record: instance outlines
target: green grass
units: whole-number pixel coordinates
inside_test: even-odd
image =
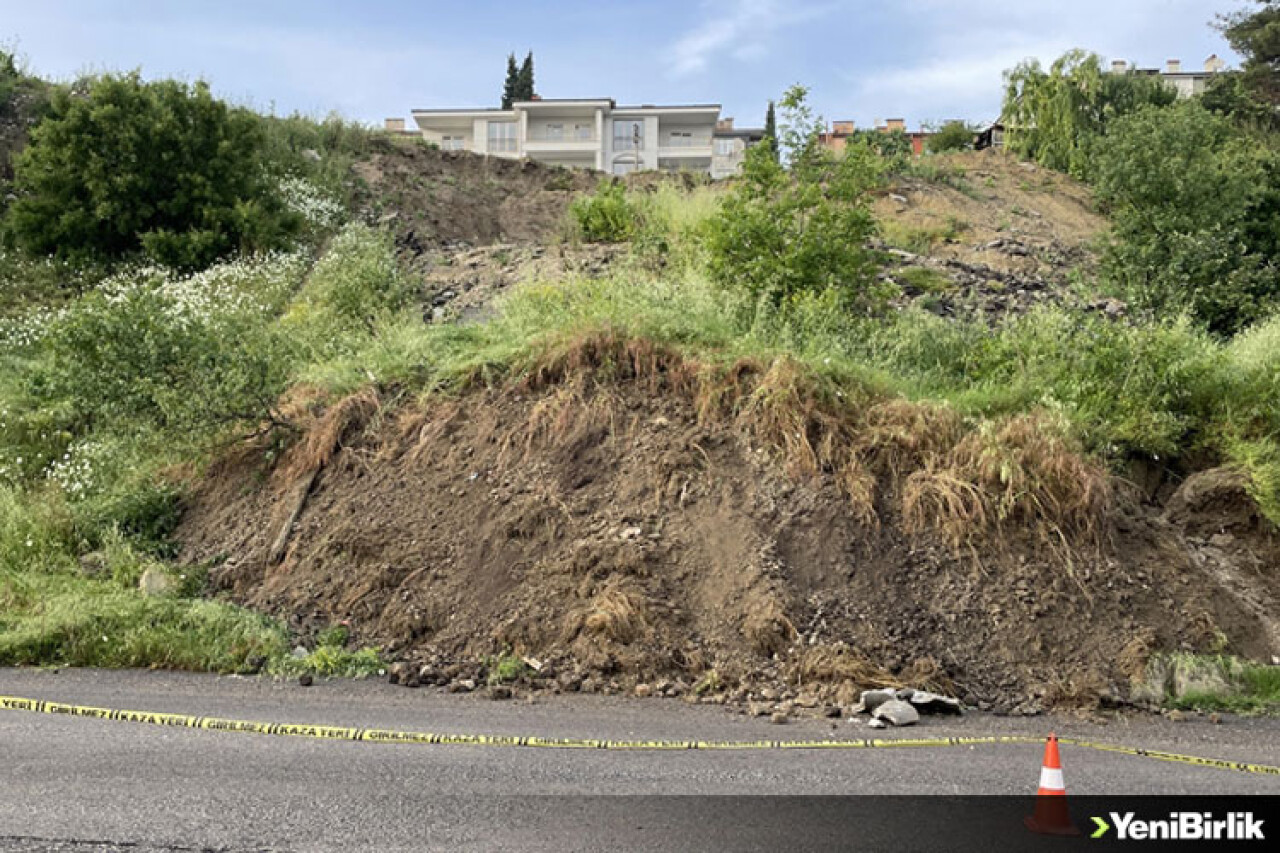
[[[968,224],[956,217],[949,217],[945,223],[926,226],[913,226],[894,220],[882,221],[879,225],[881,237],[890,246],[917,254],[927,254],[936,246],[944,243],[957,241],[969,228]]]
[[[954,284],[948,276],[936,270],[925,267],[906,267],[896,271],[894,275],[899,282],[927,294],[937,294],[946,292],[954,288]]]
[[[1280,666],[1270,666],[1225,656],[1207,656],[1175,655],[1177,665],[1193,671],[1196,677],[1189,689],[1181,691],[1171,690],[1166,691],[1165,705],[1172,708],[1205,712],[1220,711],[1251,715],[1280,715]]]
[[[507,650],[494,658],[487,661],[489,684],[506,684],[516,681],[532,670],[521,657]]]

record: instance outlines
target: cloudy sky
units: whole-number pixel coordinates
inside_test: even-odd
[[[1211,52],[1236,61],[1210,23],[1216,14],[1240,8],[1244,0],[706,0],[519,2],[418,2],[297,0],[170,0],[0,0],[0,44],[24,56],[32,71],[62,79],[87,71],[141,69],[145,76],[204,77],[224,96],[266,110],[329,113],[370,121],[407,113],[413,107],[497,105],[508,52],[534,51],[538,92],[548,97],[610,96],[627,103],[718,102],[742,124],[760,124],[765,102],[796,81],[810,86],[814,105],[827,119],[853,119],[864,127],[877,118],[905,117],[911,126],[949,118],[988,119],[999,111],[1002,71],[1028,56],[1048,61],[1075,45],[1151,67],[1173,57],[1197,68]]]

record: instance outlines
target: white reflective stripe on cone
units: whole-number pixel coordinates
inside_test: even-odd
[[[1056,768],[1042,767],[1039,787],[1045,789],[1065,791],[1065,784],[1063,772],[1060,768]]]

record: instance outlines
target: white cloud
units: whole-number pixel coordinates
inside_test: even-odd
[[[992,51],[931,58],[914,65],[887,69],[849,78],[858,86],[859,99],[864,102],[946,105],[953,104],[968,106],[977,92],[986,95],[1000,90],[1003,72],[1029,57],[1048,59],[1058,56],[1072,45],[1065,41],[1049,41]]]
[[[785,6],[777,0],[709,0],[703,4],[704,21],[677,40],[672,48],[673,58],[670,76],[683,77],[703,71],[718,55],[727,54],[739,61],[757,61],[768,56],[772,38],[779,30],[818,18],[831,10],[831,5],[797,5]]]

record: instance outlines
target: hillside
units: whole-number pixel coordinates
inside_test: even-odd
[[[272,467],[253,444],[218,462],[191,493],[177,534],[187,563],[213,562],[214,586],[307,632],[340,622],[430,682],[457,687],[484,681],[487,661],[510,652],[540,662],[544,670],[524,676],[533,688],[700,695],[722,702],[772,695],[825,705],[848,704],[866,686],[897,683],[955,691],[970,704],[1022,712],[1125,702],[1154,650],[1221,648],[1264,659],[1280,649],[1276,580],[1268,572],[1280,549],[1237,474],[1214,469],[1160,489],[1157,501],[1084,459],[1036,420],[1009,423],[1001,437],[1030,481],[1007,507],[919,490],[976,477],[979,489],[1002,489],[999,475],[963,470],[974,441],[970,426],[948,410],[887,399],[864,411],[824,410],[797,366],[746,359],[718,369],[647,341],[606,334],[575,340],[512,378],[414,402],[390,386],[309,402],[310,436]],[[986,323],[1042,305],[1073,306],[1108,318],[1116,312],[1072,287],[1105,224],[1082,186],[999,154],[949,157],[940,180],[905,178],[875,202],[885,245],[901,240],[885,278],[920,268],[938,276],[933,286],[901,297],[947,315],[977,314]],[[491,224],[407,252],[421,276],[424,318],[472,323],[519,283],[582,276],[602,280],[637,268],[622,249],[562,242],[563,205],[527,206],[501,242]],[[481,159],[414,151],[402,164],[449,188],[502,173]],[[451,198],[424,189],[396,220],[444,219]],[[513,198],[547,193],[540,169],[503,165]],[[774,418],[798,419],[799,439],[769,432]],[[835,462],[844,451],[860,460],[856,475]],[[761,395],[779,396],[779,412],[760,409]]]
[[[314,677],[389,672],[398,682],[508,695],[543,690],[681,696],[767,714],[841,713],[871,686],[932,688],[1005,713],[1134,706],[1274,709],[1280,506],[1279,334],[1251,265],[1201,301],[1164,307],[1114,275],[1134,265],[1132,218],[1116,220],[1085,184],[1009,155],[987,152],[905,157],[862,143],[836,158],[812,149],[787,168],[759,147],[740,180],[637,173],[626,180],[450,151],[333,120],[269,117],[220,102],[202,85],[105,75],[52,99],[40,119],[57,132],[9,135],[27,148],[6,203],[0,264],[0,664],[167,667]],[[159,133],[178,165],[149,167]],[[1225,335],[1208,326],[1263,318]]]

